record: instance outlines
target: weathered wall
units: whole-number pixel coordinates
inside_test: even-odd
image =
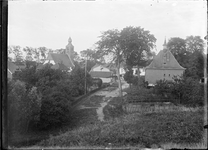
[[[146,69],[145,76],[145,81],[148,81],[148,83],[155,84],[157,80],[164,80],[162,79],[168,80],[172,80],[173,76],[179,76],[177,75],[181,76],[183,74],[183,70],[168,70],[162,69],[158,70],[154,69]]]

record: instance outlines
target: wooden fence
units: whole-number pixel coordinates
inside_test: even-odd
[[[161,98],[159,102],[140,101],[133,101],[125,102],[123,106],[123,110],[128,113],[137,112],[142,113],[146,113],[157,112],[178,111],[184,109],[182,106],[178,106],[174,104],[169,101],[161,100]],[[177,99],[173,99],[170,101],[177,101]]]

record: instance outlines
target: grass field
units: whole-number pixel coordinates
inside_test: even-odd
[[[202,139],[203,131],[203,111],[199,111],[195,112],[155,113],[142,115],[137,113],[131,114],[124,114],[120,116],[112,118],[108,117],[108,119],[104,122],[93,121],[89,122],[85,122],[85,124],[72,130],[66,132],[57,136],[52,136],[48,139],[42,141],[35,146],[49,147],[53,146],[64,147],[78,147],[82,146],[93,147],[105,147],[109,145],[109,142],[112,147],[127,147],[131,146],[142,147],[151,147],[152,145],[163,146],[168,147],[168,143],[173,144],[186,145],[197,144],[201,143]]]

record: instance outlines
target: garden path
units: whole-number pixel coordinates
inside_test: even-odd
[[[110,101],[113,97],[118,97],[119,95],[119,90],[118,88],[114,89],[114,87],[112,90],[112,87],[108,87],[108,88],[103,89],[95,93],[89,97],[88,97],[86,101],[88,103],[83,104],[78,107],[78,109],[89,109],[96,108],[96,112],[97,114],[98,120],[103,121],[104,121],[104,115],[103,110],[106,105],[108,105],[108,101],[109,103]],[[97,100],[98,105],[94,106],[95,105],[91,105],[90,108],[88,104],[92,101],[91,99],[94,95],[94,97],[96,96],[97,98],[96,102]],[[129,86],[129,84],[123,81],[122,82],[122,89],[128,88]],[[123,94],[123,96],[127,94],[126,92],[122,92]],[[87,104],[88,106],[86,106]]]

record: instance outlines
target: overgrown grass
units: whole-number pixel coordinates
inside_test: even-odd
[[[37,144],[37,146],[49,147],[53,146],[64,147],[77,147],[84,146],[89,147],[93,146],[100,147],[105,147],[109,145],[110,142],[113,147],[126,147],[131,146],[150,147],[155,144],[158,145],[163,145],[167,143],[182,144],[187,144],[200,143],[202,139],[203,134],[203,111],[200,110],[196,112],[178,112],[156,113],[146,114],[142,115],[137,113],[132,114],[128,114],[114,118],[110,118],[104,122],[96,122],[86,123],[85,125],[72,130],[58,136],[51,136],[48,140],[44,140]]]
[[[108,103],[108,105],[104,107],[103,111],[105,115],[104,118],[105,120],[113,118],[119,117],[125,114],[124,110],[122,108],[122,99],[119,97],[113,97]]]
[[[138,88],[137,86],[133,86],[130,88],[128,88],[123,91],[127,92],[126,98],[128,102],[136,101],[139,102],[171,102],[175,103],[175,101],[173,97],[169,95],[163,96],[165,95],[161,95],[155,94],[155,93],[153,88],[149,89],[148,89],[144,87],[140,87]]]

